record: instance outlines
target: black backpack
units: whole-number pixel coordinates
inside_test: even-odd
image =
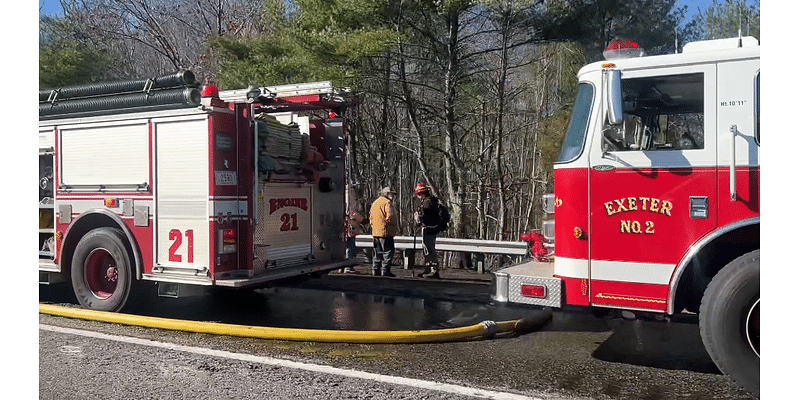
[[[437,234],[446,231],[448,228],[451,216],[447,207],[440,203],[438,205],[438,211],[439,221],[436,230]]]

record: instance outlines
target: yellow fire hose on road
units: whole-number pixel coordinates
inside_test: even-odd
[[[399,331],[359,331],[303,329],[266,327],[171,319],[98,311],[45,304],[39,303],[39,313],[72,318],[160,329],[274,340],[344,343],[403,344],[459,341],[480,338],[491,338],[500,333],[526,333],[546,323],[552,316],[552,310],[546,309],[535,317],[501,322],[486,321],[471,326],[433,330]]]

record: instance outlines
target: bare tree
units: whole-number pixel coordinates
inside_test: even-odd
[[[255,36],[261,32],[260,19],[264,3],[271,0],[61,0],[64,13],[79,17],[80,21],[92,34],[109,42],[113,42],[121,73],[130,76],[153,76],[180,69],[192,69],[198,76],[213,77],[216,67],[216,60],[208,45],[209,38],[225,35]]]

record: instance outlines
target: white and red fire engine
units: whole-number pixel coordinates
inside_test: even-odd
[[[759,288],[760,194],[760,52],[757,40],[750,37],[688,43],[680,54],[646,56],[633,41],[614,41],[606,51],[606,61],[589,64],[579,71],[577,100],[554,172],[554,194],[546,197],[546,211],[555,215],[541,230],[554,247],[551,263],[536,260],[497,271],[494,277],[496,300],[552,307],[601,307],[668,314],[687,312],[698,313],[701,335],[709,354],[721,371],[752,393],[759,394],[760,293]]]
[[[71,280],[76,297],[85,308],[116,311],[123,307],[136,280],[157,282],[159,295],[182,296],[208,287],[257,288],[282,280],[313,275],[348,265],[342,233],[345,212],[346,136],[341,117],[346,105],[345,92],[336,89],[328,82],[322,82],[219,92],[211,84],[200,88],[190,70],[173,75],[143,80],[73,87],[40,92],[39,151],[40,180],[39,199],[39,282],[46,283]]]

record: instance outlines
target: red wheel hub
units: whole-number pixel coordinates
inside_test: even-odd
[[[116,267],[109,267],[106,272],[106,279],[110,282],[116,282],[118,278],[118,272]]]
[[[119,273],[116,262],[111,254],[106,249],[100,248],[92,251],[87,258],[84,266],[86,283],[93,295],[99,299],[107,299],[112,296],[117,287],[118,277]]]

